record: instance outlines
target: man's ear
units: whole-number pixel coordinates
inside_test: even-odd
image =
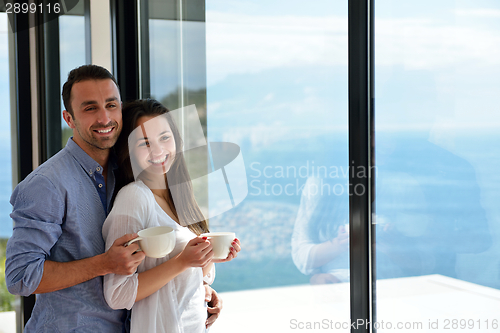
[[[63,110],[63,117],[66,122],[70,128],[74,129],[75,127],[74,120],[70,113],[66,110]]]

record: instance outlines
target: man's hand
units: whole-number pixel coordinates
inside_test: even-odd
[[[105,254],[105,263],[108,273],[112,273],[120,275],[129,275],[134,273],[139,265],[145,257],[144,251],[138,251],[140,246],[136,243],[133,243],[128,246],[125,246],[126,243],[137,237],[137,234],[127,234],[115,240],[113,244]]]
[[[137,234],[127,234],[116,240],[109,250],[105,253],[93,257],[67,262],[58,262],[46,260],[44,264],[44,270],[42,278],[37,288],[34,293],[37,294],[51,292],[71,287],[96,277],[112,273],[123,275],[129,275],[135,273],[137,266],[144,260],[145,254],[141,251],[135,253],[140,247],[135,243],[125,248],[125,243],[137,237]]]
[[[209,328],[215,321],[218,317],[222,309],[222,301],[218,296],[215,290],[210,287],[211,286],[205,285],[205,300],[208,304],[208,317],[206,321],[206,328]]]

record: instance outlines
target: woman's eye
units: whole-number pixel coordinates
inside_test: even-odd
[[[141,143],[137,146],[141,147],[145,147],[145,146],[149,147],[149,142],[145,141]]]
[[[171,137],[169,136],[162,136],[161,139],[162,141],[166,141]]]

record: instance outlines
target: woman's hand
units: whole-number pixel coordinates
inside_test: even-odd
[[[321,284],[331,284],[338,283],[342,282],[334,275],[329,273],[321,273],[313,275],[310,279],[310,284],[314,285]]]
[[[213,256],[212,246],[206,237],[197,237],[190,240],[185,247],[183,251],[178,254],[174,257],[154,267],[138,274],[139,285],[137,290],[136,301],[137,302],[149,296],[161,288],[189,267],[202,267],[208,264],[212,260]]]
[[[348,250],[349,236],[348,230],[347,230],[346,226],[342,225],[338,227],[338,230],[337,237],[333,238],[330,242],[330,249],[332,253],[340,254]]]
[[[241,244],[239,240],[240,239],[235,238],[232,243],[232,247],[230,248],[230,252],[227,257],[228,258],[222,259],[213,259],[212,262],[215,263],[221,263],[230,261],[235,258],[237,257],[239,251],[240,253],[241,249]]]
[[[192,267],[203,267],[207,265],[212,260],[213,256],[212,246],[206,237],[196,237],[189,241],[183,251],[179,254],[178,258],[185,266]]]

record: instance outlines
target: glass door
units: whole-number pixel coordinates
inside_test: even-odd
[[[244,246],[237,260],[218,266],[214,288],[223,294],[226,314],[214,326],[214,332],[232,332],[236,326],[239,332],[292,332],[298,329],[334,329],[347,332],[349,319],[348,197],[347,88],[347,2],[320,1],[310,5],[300,1],[240,1],[236,2],[206,1],[207,94],[207,130],[209,142],[232,142],[240,147],[247,179],[248,193],[242,203],[211,220],[211,227],[217,231],[234,230]],[[211,187],[208,195],[216,195],[218,189]]]
[[[88,63],[86,56],[87,51],[86,44],[86,28],[84,8],[84,1],[80,1],[73,9],[58,18],[59,22],[60,76],[61,90],[68,77],[68,73],[73,69]],[[61,148],[65,146],[68,140],[72,135],[72,131],[61,116]],[[61,97],[61,109],[60,114],[65,109]]]
[[[290,332],[306,328],[349,331],[349,283],[348,204],[349,184],[347,101],[347,66],[348,34],[347,2],[320,1],[308,6],[299,1],[237,1],[147,1],[148,13],[150,84],[151,96],[161,101],[170,109],[195,104],[213,157],[218,143],[229,143],[234,149],[235,158],[225,162],[238,166],[234,174],[224,162],[224,180],[205,183],[207,210],[211,231],[233,231],[241,241],[243,250],[233,262],[218,264],[214,287],[224,299],[224,313],[213,326],[212,332]],[[211,163],[218,172],[217,161],[209,161],[206,166],[209,174]]]
[[[457,331],[466,332],[498,331],[500,295],[498,248],[500,181],[498,93],[500,89],[500,61],[498,43],[500,39],[500,4],[496,1],[430,1],[408,2],[382,0],[376,2],[375,14],[376,152],[377,175],[376,182],[376,232],[377,320],[375,327],[379,333],[393,330],[441,332]]]
[[[8,292],[5,281],[5,250],[8,239],[12,234],[12,221],[9,216],[12,209],[9,202],[11,193],[13,188],[12,183],[11,129],[10,124],[11,113],[10,100],[9,65],[9,21],[5,12],[0,12],[0,99],[1,103],[0,112],[0,135],[2,139],[0,143],[0,209],[1,213],[0,218],[0,320],[3,331],[7,333],[14,333],[16,330],[16,314],[15,310],[20,304],[19,298],[12,295]]]

